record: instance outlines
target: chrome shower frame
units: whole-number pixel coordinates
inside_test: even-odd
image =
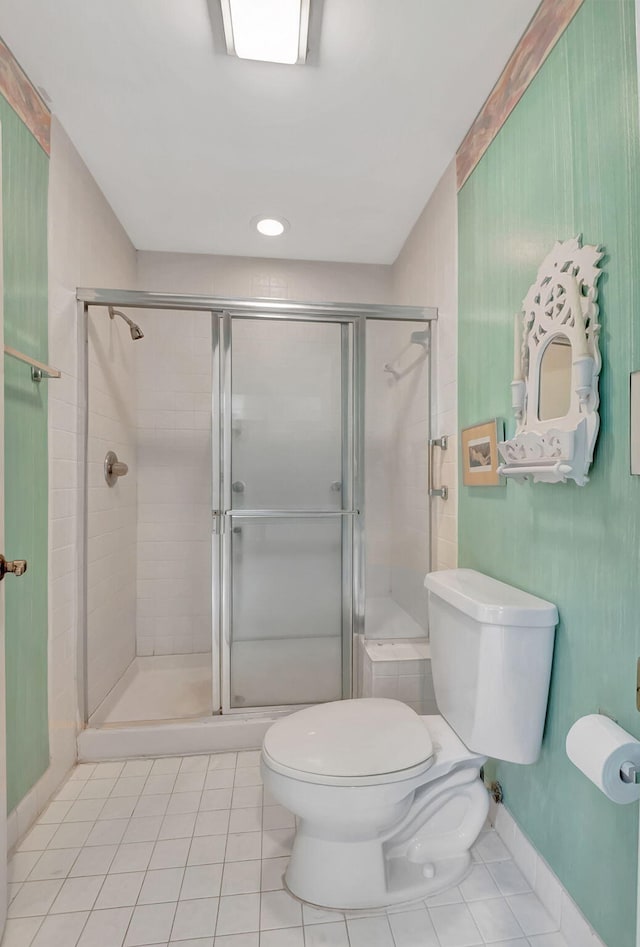
[[[431,339],[431,326],[438,318],[437,308],[369,304],[303,302],[268,298],[233,298],[199,295],[183,295],[109,289],[77,288],[79,370],[78,375],[80,493],[81,511],[79,522],[77,573],[79,577],[78,617],[79,623],[77,672],[79,717],[85,727],[88,723],[87,652],[88,450],[89,390],[88,363],[88,319],[90,307],[118,307],[157,310],[196,311],[210,314],[212,325],[212,399],[211,403],[212,463],[228,463],[229,452],[224,443],[229,426],[226,422],[224,382],[224,360],[231,355],[224,349],[221,328],[226,320],[238,318],[339,323],[343,328],[342,380],[349,397],[342,399],[346,414],[343,426],[343,476],[349,487],[344,505],[358,513],[352,516],[342,515],[344,544],[351,539],[352,553],[348,567],[343,570],[343,643],[344,695],[358,694],[360,683],[356,678],[357,662],[353,659],[363,644],[365,614],[365,380],[367,319],[422,323],[428,344]],[[220,487],[213,487],[212,498],[212,609],[213,720],[221,719],[219,708],[226,704],[225,717],[250,717],[289,713],[295,708],[291,705],[230,709],[226,699],[222,668],[228,671],[230,642],[223,626],[222,617],[229,614],[228,603],[220,601],[228,592],[228,579],[225,575],[224,535],[216,527],[216,514],[229,509]],[[429,528],[427,556],[431,563],[431,532]],[[430,343],[427,350],[430,368]],[[425,437],[430,437],[430,424]]]

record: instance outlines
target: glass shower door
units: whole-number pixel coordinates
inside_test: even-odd
[[[287,706],[339,699],[350,694],[352,498],[352,327],[347,323],[226,317],[223,326],[223,601],[222,710],[227,712],[249,708]]]

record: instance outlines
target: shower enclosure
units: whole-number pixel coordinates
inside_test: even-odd
[[[389,459],[367,450],[367,439],[386,430],[388,452],[398,448],[383,401],[404,370],[385,375],[384,365],[418,327],[428,370],[428,338],[435,310],[402,307],[296,303],[280,300],[241,300],[104,290],[78,290],[80,326],[87,353],[84,376],[86,465],[83,612],[87,619],[80,663],[82,713],[89,727],[116,727],[131,724],[273,715],[300,705],[350,697],[359,693],[356,640],[365,630],[365,572],[381,587],[379,564],[367,566],[364,458],[369,457],[374,475]],[[111,486],[105,482],[102,464],[109,449],[130,469]],[[420,392],[425,444],[428,438],[428,371]],[[115,307],[128,311],[137,332],[108,317]],[[385,533],[379,510],[371,510],[373,533]],[[376,363],[366,360],[369,334]]]

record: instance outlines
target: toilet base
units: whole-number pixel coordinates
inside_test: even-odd
[[[383,897],[350,898],[348,903],[341,903],[339,896],[335,903],[329,904],[327,897],[321,904],[304,897],[310,891],[302,891],[291,886],[288,869],[284,877],[284,887],[296,899],[316,909],[357,914],[375,908],[383,908],[419,902],[457,885],[466,877],[472,867],[472,860],[468,852],[449,859],[443,859],[436,866],[433,878],[425,879],[421,867],[411,863],[407,859],[399,858],[390,859],[388,863],[388,888]],[[312,894],[317,897],[315,889]],[[293,884],[297,883],[294,877]]]
[[[403,818],[385,834],[372,838],[331,837],[322,827],[302,819],[299,823],[285,880],[288,890],[300,900],[320,907],[338,910],[382,908],[429,897],[458,884],[468,872],[471,864],[470,850],[481,830],[489,810],[489,796],[474,767],[453,773],[436,784],[428,784],[415,791],[412,803]]]

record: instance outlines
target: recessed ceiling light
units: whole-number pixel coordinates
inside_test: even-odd
[[[309,23],[309,12],[310,0],[220,0],[221,4],[227,52],[240,58],[286,64],[303,64],[306,60]]]
[[[257,218],[251,223],[254,223],[258,232],[263,235],[272,237],[279,236],[289,229],[289,223],[283,218]]]

